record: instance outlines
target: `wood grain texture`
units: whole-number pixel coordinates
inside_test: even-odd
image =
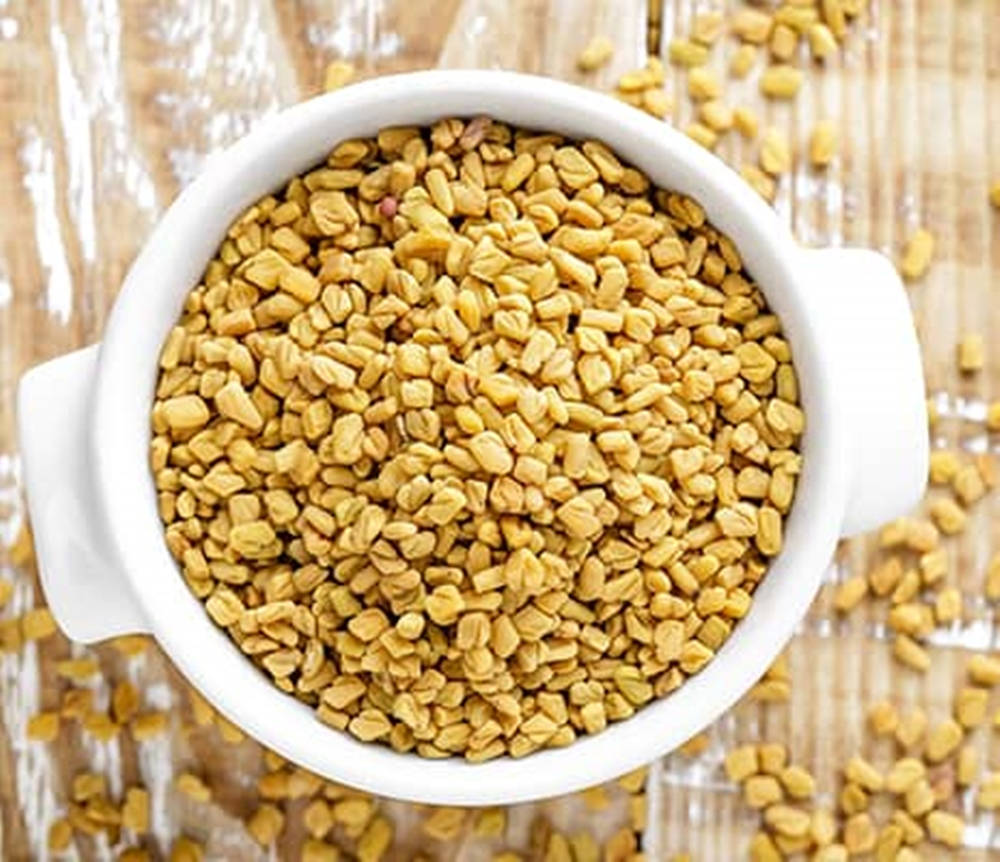
[[[327,62],[349,57],[364,77],[429,66],[512,68],[604,87],[645,59],[648,17],[655,19],[664,49],[673,35],[686,33],[695,9],[736,7],[734,0],[666,0],[652,9],[642,0],[9,0],[0,5],[0,373],[0,576],[15,581],[16,593],[0,620],[41,602],[34,571],[13,566],[10,550],[24,518],[13,411],[16,380],[30,365],[96,340],[123,274],[163,209],[213,154],[269,114],[319,90]],[[754,78],[727,86],[727,99],[759,109],[763,121],[786,130],[801,151],[817,118],[833,119],[841,134],[841,155],[823,176],[801,167],[781,182],[775,208],[807,244],[859,244],[896,256],[914,226],[926,224],[938,235],[938,256],[929,276],[910,291],[925,353],[928,388],[943,412],[937,443],[993,453],[997,442],[981,433],[985,401],[1000,398],[1000,351],[992,349],[985,373],[963,380],[954,369],[954,348],[961,331],[980,331],[993,343],[1000,332],[1000,307],[991,288],[1000,278],[1000,218],[986,206],[988,183],[1000,177],[1000,6],[992,0],[871,0],[869,16],[851,35],[842,57],[810,70],[802,95],[792,106],[762,103]],[[254,743],[224,744],[215,729],[193,728],[182,681],[157,649],[128,660],[106,645],[85,651],[57,638],[0,657],[0,860],[43,859],[46,824],[65,809],[70,779],[82,768],[105,771],[115,794],[134,782],[148,785],[154,797],[152,833],[144,844],[160,859],[180,832],[207,839],[209,859],[264,859],[240,823],[253,806],[262,753]],[[994,609],[979,599],[987,557],[998,544],[994,499],[979,504],[963,539],[949,543],[952,577],[968,594],[964,624],[936,632],[933,670],[922,678],[894,666],[878,611],[836,619],[827,586],[789,650],[794,694],[787,705],[741,704],[714,726],[708,749],[693,759],[676,753],[657,766],[652,791],[656,859],[684,850],[700,861],[740,858],[756,822],[718,770],[725,749],[737,741],[766,738],[789,741],[795,759],[814,768],[829,805],[838,786],[837,766],[857,749],[884,763],[892,751],[864,733],[864,706],[887,694],[904,704],[921,704],[937,719],[946,711],[967,650],[995,645]],[[24,741],[25,722],[36,710],[55,707],[67,685],[54,674],[54,661],[71,654],[96,654],[103,676],[91,684],[100,705],[106,705],[110,682],[130,678],[145,691],[145,708],[170,710],[170,733],[138,745],[125,734],[109,744],[95,744],[70,724],[50,747]],[[568,831],[586,824],[606,835],[623,821],[621,799],[596,816],[573,798],[514,808],[503,845],[527,849],[532,823],[543,814]],[[399,803],[385,803],[397,829],[392,858],[411,858],[418,847],[441,859],[485,859],[502,844],[463,838],[445,845],[427,840],[418,829],[422,811]],[[618,47],[610,66],[586,77],[573,66],[577,51],[598,32],[610,36]],[[209,807],[185,801],[171,789],[172,774],[187,767],[201,772],[218,791]],[[966,807],[972,821],[962,859],[983,859],[1000,850],[993,822]],[[877,557],[873,539],[861,539],[842,547],[830,581],[864,570]],[[292,805],[288,829],[272,858],[296,859],[303,832]],[[733,135],[718,150],[733,165],[754,159],[754,146]],[[90,839],[77,839],[71,859],[111,859],[115,850]],[[691,117],[687,100],[678,96],[672,122],[683,126]],[[982,730],[976,738],[994,766],[998,744]],[[684,75],[669,68],[667,90],[683,93]],[[712,61],[722,73],[729,45],[721,45]]]

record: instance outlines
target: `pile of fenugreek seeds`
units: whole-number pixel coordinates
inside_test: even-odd
[[[579,143],[480,118],[381,130],[376,138],[339,143],[325,162],[254,205],[234,223],[165,343],[152,418],[151,459],[168,546],[212,619],[283,689],[315,707],[321,720],[361,738],[430,757],[460,754],[473,761],[571,743],[633,713],[704,667],[749,609],[753,590],[782,544],[782,523],[794,495],[803,420],[788,343],[731,241],[711,226],[696,201],[662,190],[595,140]]]

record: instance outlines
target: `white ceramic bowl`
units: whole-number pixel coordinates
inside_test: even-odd
[[[704,728],[747,690],[770,664],[804,616],[840,538],[904,513],[922,496],[928,451],[923,384],[916,340],[905,294],[892,266],[881,256],[862,250],[802,250],[764,202],[722,162],[667,125],[603,95],[552,80],[500,72],[434,71],[377,79],[305,102],[273,117],[211,162],[169,209],[134,264],[109,317],[103,343],[46,363],[25,375],[19,389],[19,422],[29,505],[45,591],[59,624],[71,638],[85,643],[128,632],[150,632],[187,678],[229,719],[287,758],[323,776],[382,795],[431,803],[469,805],[511,803],[577,790],[650,762]],[[363,742],[320,724],[309,708],[276,689],[211,621],[186,586],[165,546],[148,459],[150,414],[160,346],[232,219],[252,202],[323,159],[338,140],[372,134],[381,127],[485,113],[519,126],[602,140],[658,184],[691,195],[703,205],[711,222],[731,237],[783,323],[793,351],[807,417],[803,471],[781,551],[756,593],[751,611],[709,665],[672,694],[595,736],[583,738],[568,747],[473,765],[458,759],[432,761]]]

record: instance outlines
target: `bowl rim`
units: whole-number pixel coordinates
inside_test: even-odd
[[[847,501],[845,412],[834,382],[832,346],[803,282],[807,279],[796,244],[776,215],[731,169],[673,128],[607,96],[556,80],[502,71],[452,70],[408,73],[370,80],[299,104],[270,117],[212,160],[167,210],[128,273],[108,320],[95,380],[90,445],[97,499],[123,570],[156,639],[187,679],[226,717],[279,754],[323,776],[380,795],[428,803],[468,805],[509,804],[575,791],[630,771],[675,748],[725,711],[764,673],[806,612],[834,550]],[[148,459],[149,422],[160,344],[231,220],[255,200],[322,159],[336,142],[384,127],[483,113],[516,125],[599,139],[660,185],[675,188],[697,199],[716,226],[732,238],[783,323],[794,354],[809,424],[803,441],[804,468],[785,532],[785,546],[756,591],[751,611],[709,664],[677,690],[595,736],[582,737],[567,748],[542,750],[518,761],[507,757],[472,765],[458,758],[429,760],[357,740],[320,723],[311,708],[278,690],[209,619],[200,601],[191,594],[165,546]]]

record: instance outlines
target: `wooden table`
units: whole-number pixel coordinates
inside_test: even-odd
[[[11,549],[24,518],[13,411],[16,380],[27,366],[96,340],[123,275],[158,216],[210,155],[252,127],[260,117],[319,91],[327,62],[347,56],[365,77],[434,65],[503,67],[547,74],[607,89],[621,72],[643,65],[647,48],[647,0],[183,0],[8,0],[0,5],[0,501],[0,576],[15,581],[15,596],[0,617],[10,618],[42,600],[30,565],[14,566]],[[982,432],[983,401],[1000,397],[1000,351],[991,350],[985,372],[961,380],[954,366],[954,344],[962,331],[1000,332],[1000,309],[989,288],[1000,276],[1000,216],[986,205],[988,182],[1000,178],[1000,5],[992,0],[870,0],[870,14],[849,38],[842,56],[809,72],[802,96],[791,105],[762,104],[750,81],[728,88],[732,101],[757,107],[766,123],[786,129],[801,149],[816,118],[831,118],[842,136],[841,154],[824,176],[801,166],[780,183],[775,208],[806,244],[864,244],[895,256],[916,224],[928,225],[938,237],[935,266],[911,292],[925,351],[928,388],[942,410],[937,442],[983,452],[996,447]],[[81,769],[104,771],[114,794],[131,783],[143,782],[154,796],[150,850],[163,855],[179,832],[207,839],[210,859],[264,859],[239,822],[253,806],[261,753],[254,743],[224,744],[215,729],[193,728],[182,682],[154,647],[138,658],[123,658],[114,648],[78,649],[57,637],[0,658],[0,859],[43,859],[47,824],[64,810],[70,779]],[[826,589],[789,650],[793,694],[787,704],[741,704],[711,729],[707,748],[695,757],[673,754],[655,767],[648,790],[659,858],[685,850],[701,861],[739,857],[756,822],[717,768],[725,749],[736,741],[769,738],[789,742],[796,760],[814,768],[825,799],[833,805],[838,764],[857,749],[884,763],[891,750],[864,733],[865,704],[889,692],[902,703],[921,703],[937,718],[948,708],[965,650],[993,645],[995,616],[981,597],[985,563],[995,539],[993,495],[975,508],[967,534],[950,544],[953,581],[967,592],[964,624],[935,632],[932,670],[922,677],[893,665],[879,612],[867,609],[844,621],[834,616]],[[52,745],[25,742],[25,722],[39,709],[56,707],[66,683],[57,679],[53,663],[69,654],[97,655],[103,675],[92,684],[98,703],[106,703],[113,682],[130,678],[143,688],[146,708],[170,710],[170,733],[137,745],[125,733],[111,743],[95,743],[68,723]],[[585,823],[605,835],[624,822],[620,799],[596,816],[576,798],[513,810],[506,845],[526,849],[532,822],[542,814],[568,830]],[[443,844],[420,836],[418,809],[389,802],[397,833],[392,856],[409,859],[419,846],[438,858],[487,859],[491,846],[468,836]],[[617,46],[611,65],[585,77],[573,67],[577,51],[595,34],[607,34]],[[694,10],[736,3],[680,1],[663,3],[661,53],[672,33],[686,33]],[[209,807],[186,800],[170,788],[173,773],[194,767],[217,789]],[[1000,849],[991,821],[978,816],[960,858],[980,859]],[[844,547],[830,580],[865,569],[875,548],[871,539]],[[731,134],[718,153],[735,164],[753,158],[753,147]],[[295,815],[276,855],[295,859],[302,832]],[[73,845],[79,859],[114,858],[106,846],[84,838]],[[687,123],[691,104],[678,96],[673,122]],[[683,75],[668,67],[668,91],[683,93]],[[981,745],[995,767],[998,746],[981,730]],[[728,45],[712,61],[722,68]]]

